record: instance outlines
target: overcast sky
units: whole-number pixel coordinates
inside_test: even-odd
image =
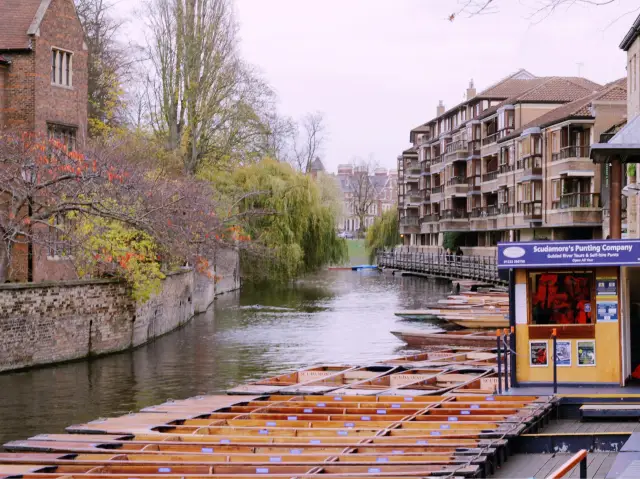
[[[459,8],[460,2],[455,0],[235,0],[244,58],[259,67],[278,94],[281,112],[296,118],[311,110],[324,112],[329,135],[322,157],[328,170],[335,171],[337,164],[348,162],[355,156],[369,157],[370,153],[381,166],[395,168],[397,155],[408,146],[409,130],[434,117],[438,99],[448,108],[461,101],[469,80],[473,78],[478,91],[522,67],[539,76],[561,75],[583,76],[602,84],[625,75],[625,56],[618,45],[640,11],[637,0],[618,0],[607,6],[577,6],[562,9],[537,24],[529,19],[534,7],[546,0],[494,0],[500,11],[471,18],[460,17],[450,22],[447,17]],[[120,1],[119,10],[123,13],[131,11],[141,0]]]

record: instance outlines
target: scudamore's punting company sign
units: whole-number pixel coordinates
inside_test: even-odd
[[[498,268],[502,269],[515,268],[581,267],[592,266],[619,266],[640,265],[640,240],[593,240],[589,241],[557,241],[502,243],[498,243]]]

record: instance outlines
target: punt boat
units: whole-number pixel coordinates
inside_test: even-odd
[[[332,394],[357,395],[376,395],[387,390],[397,388],[401,386],[414,383],[437,375],[442,373],[447,369],[434,369],[416,368],[398,372],[354,383],[345,387],[332,392]]]
[[[398,367],[379,365],[349,369],[337,374],[321,377],[315,380],[283,388],[278,391],[279,394],[292,394],[296,395],[301,394],[325,394],[334,390],[339,389],[354,383],[376,378],[396,371]]]
[[[256,381],[243,385],[238,386],[227,391],[229,395],[241,395],[272,394],[277,392],[286,387],[300,385],[339,374],[354,369],[354,366],[335,365],[321,365],[283,374],[273,377]]]
[[[454,389],[464,385],[469,382],[485,376],[491,373],[490,369],[470,368],[468,369],[461,369],[445,372],[435,376],[413,383],[401,386],[392,390],[386,391],[385,395],[411,396],[432,395],[441,395]]]
[[[416,347],[433,346],[464,346],[484,348],[496,347],[496,339],[495,335],[491,335],[486,331],[473,331],[466,330],[460,331],[438,332],[434,333],[415,331],[391,331],[392,334],[410,346]]]
[[[443,320],[462,328],[469,329],[503,329],[509,327],[509,323],[508,314],[498,314],[449,314],[442,316]]]

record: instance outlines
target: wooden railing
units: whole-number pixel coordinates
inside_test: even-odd
[[[587,457],[588,453],[586,449],[582,449],[549,475],[546,479],[559,479],[565,477],[579,464],[579,475],[580,479],[587,479],[588,475],[587,470]]]
[[[447,255],[444,251],[436,253],[408,252],[384,252],[380,251],[377,255],[378,266],[451,278],[464,278],[493,283],[502,283],[499,277],[495,257],[481,256],[463,256]]]

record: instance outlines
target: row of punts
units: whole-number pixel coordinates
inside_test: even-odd
[[[43,434],[5,444],[6,453],[0,453],[0,479],[174,479],[275,477],[302,478],[321,476],[336,478],[487,477],[508,457],[509,441],[545,421],[554,406],[553,398],[544,396],[496,396],[495,351],[488,349],[437,347],[415,354],[386,359],[370,365],[319,365],[253,382],[230,390],[228,395],[200,396],[144,408],[139,412],[72,425],[63,433]]]
[[[70,426],[65,434],[44,434],[4,445],[9,452],[0,454],[0,479],[74,478],[91,479],[138,479],[168,477],[172,478],[305,477],[325,476],[338,478],[371,477],[486,477],[505,460],[509,441],[549,415],[553,404],[551,398],[534,396],[498,396],[449,394],[434,396],[283,395],[253,396],[202,396],[146,408],[137,413]]]

